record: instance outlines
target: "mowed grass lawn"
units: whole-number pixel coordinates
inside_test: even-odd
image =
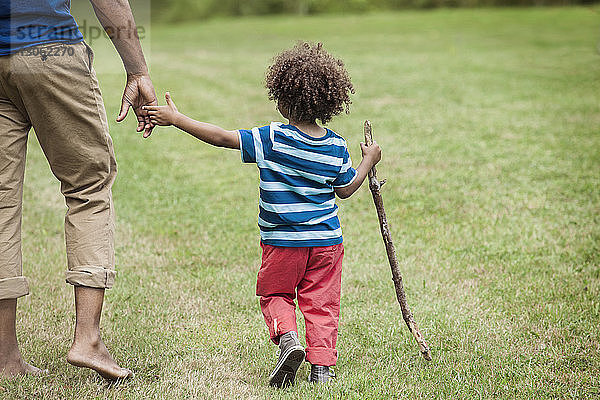
[[[308,365],[300,370],[297,385],[287,390],[272,390],[266,383],[278,351],[269,341],[254,290],[260,255],[257,221],[258,177],[255,166],[240,164],[239,152],[209,147],[171,128],[158,128],[148,141],[135,134],[133,119],[111,126],[120,169],[114,192],[118,221],[117,243],[118,283],[107,295],[102,326],[106,342],[118,361],[137,372],[134,380],[111,387],[93,373],[71,367],[64,361],[74,329],[73,290],[64,283],[65,260],[62,227],[64,204],[33,134],[30,143],[24,206],[24,273],[30,280],[32,294],[19,301],[18,332],[25,359],[51,371],[49,376],[0,382],[0,397],[8,399],[269,398],[277,399],[552,398],[594,399],[600,396],[600,101],[599,8],[448,10],[352,16],[254,18],[152,26],[151,49],[152,75],[161,98],[168,89],[182,112],[232,129],[258,126],[280,119],[263,88],[264,71],[272,56],[300,39],[323,41],[327,50],[344,59],[357,89],[351,114],[338,117],[329,126],[347,138],[355,164],[359,162],[363,119],[370,119],[384,155],[377,171],[388,180],[383,193],[411,308],[432,350],[433,362],[423,360],[400,315],[370,193],[366,186],[349,200],[339,201],[346,248],[339,341],[338,380],[321,388],[307,384]],[[96,44],[96,66],[111,122],[116,117],[124,80],[115,52]]]

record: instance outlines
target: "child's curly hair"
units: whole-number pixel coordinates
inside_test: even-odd
[[[342,61],[335,58],[324,50],[321,43],[316,44],[305,42],[299,42],[291,49],[285,50],[274,58],[274,62],[268,69],[266,75],[266,83],[269,99],[277,102],[279,109],[289,113],[286,117],[299,122],[314,122],[318,119],[324,124],[330,121],[332,117],[344,111],[348,113],[351,102],[349,94],[354,94],[354,89],[349,76]]]

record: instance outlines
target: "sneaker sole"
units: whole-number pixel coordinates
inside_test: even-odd
[[[282,357],[271,374],[270,376],[269,385],[279,388],[283,388],[292,385],[295,380],[296,374],[305,357],[305,350],[300,346],[296,346],[291,348],[287,354]]]

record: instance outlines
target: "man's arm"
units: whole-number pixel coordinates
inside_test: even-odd
[[[113,43],[123,62],[127,75],[127,83],[124,91],[121,108],[117,122],[124,120],[130,107],[133,107],[138,120],[138,132],[144,131],[144,137],[148,137],[154,127],[147,114],[148,113],[141,108],[146,105],[158,105],[153,85],[149,75],[147,66],[138,36],[137,29],[130,6],[127,0],[90,0],[97,17]]]
[[[381,160],[381,150],[379,146],[375,141],[369,146],[361,142],[361,147],[363,158],[356,170],[357,174],[351,184],[347,186],[339,188],[335,188],[335,192],[337,196],[343,199],[347,198],[354,194],[362,184],[371,168]]]
[[[215,125],[194,120],[179,112],[168,91],[165,95],[167,106],[144,106],[144,109],[148,114],[152,124],[160,126],[167,126],[172,125],[207,143],[211,144],[215,146],[236,149],[240,150],[239,136],[237,131],[229,131]]]

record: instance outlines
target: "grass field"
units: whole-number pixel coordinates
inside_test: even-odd
[[[280,119],[267,99],[261,80],[272,55],[300,39],[321,40],[330,51],[345,60],[357,90],[351,114],[334,119],[330,127],[347,137],[355,163],[359,162],[363,120],[369,118],[385,155],[377,170],[388,181],[383,194],[404,277],[409,303],[432,349],[433,362],[424,361],[402,321],[368,189],[364,186],[353,198],[339,202],[346,249],[336,383],[319,388],[306,383],[307,365],[300,370],[298,385],[282,392],[266,385],[277,347],[270,345],[254,291],[260,255],[257,221],[258,176],[254,166],[241,165],[238,152],[211,148],[170,128],[158,128],[147,142],[135,134],[133,120],[111,125],[120,169],[114,191],[118,220],[118,283],[107,295],[103,324],[104,338],[118,361],[137,372],[133,381],[110,387],[92,372],[75,369],[64,362],[74,323],[72,289],[64,283],[65,260],[62,227],[64,200],[33,135],[30,143],[24,207],[24,270],[33,292],[19,302],[19,336],[25,359],[51,371],[49,377],[0,381],[1,399],[269,398],[274,399],[557,398],[600,399],[600,21],[600,9],[554,9],[448,10],[352,16],[254,18],[152,27],[150,56],[154,81],[161,97],[168,88],[182,112],[232,129],[256,126]],[[96,64],[110,120],[115,120],[124,80],[115,52],[98,46]]]

